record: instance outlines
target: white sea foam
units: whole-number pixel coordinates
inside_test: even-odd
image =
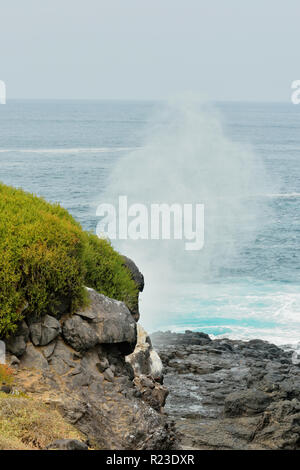
[[[255,286],[240,282],[236,284],[224,284],[177,286],[182,293],[180,300],[176,303],[174,298],[171,298],[165,312],[161,314],[163,327],[156,324],[154,329],[172,330],[178,332],[182,332],[187,329],[209,333],[213,337],[227,337],[233,339],[247,340],[258,338],[280,345],[290,343],[294,346],[300,340],[300,293],[296,285],[290,285],[282,286],[280,291],[280,285],[275,283],[273,287],[274,291],[271,291],[272,283],[260,283]]]

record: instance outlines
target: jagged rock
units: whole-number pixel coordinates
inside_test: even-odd
[[[58,320],[52,316],[46,315],[40,318],[36,318],[32,321],[31,321],[29,325],[30,335],[32,341],[35,346],[44,346],[48,344],[56,338],[59,334],[61,330],[60,324]]]
[[[138,335],[138,339],[136,347],[133,353],[126,357],[126,362],[132,367],[135,376],[134,383],[137,389],[138,393],[142,400],[149,404],[155,410],[159,411],[164,407],[168,393],[168,390],[161,384],[163,380],[163,368],[162,363],[158,355],[152,346],[150,338],[145,330],[138,323],[137,327]]]
[[[82,451],[83,450],[88,450],[88,445],[85,443],[78,440],[72,439],[59,439],[61,440],[56,440],[47,446],[47,449],[50,450],[78,450]]]
[[[14,335],[15,336],[10,337],[6,342],[6,349],[12,354],[18,357],[19,357],[25,352],[26,348],[26,344],[28,340],[29,336],[29,330],[27,324],[23,320],[19,325],[17,330]]]
[[[155,380],[161,381],[163,374],[163,366],[162,362],[157,353],[153,348],[150,338],[147,333],[139,323],[137,326],[137,344],[133,353],[126,357],[126,361],[131,364],[136,376],[143,374],[152,376]]]
[[[134,382],[141,395],[141,398],[146,402],[154,409],[160,411],[165,405],[168,394],[168,389],[162,385],[156,382],[152,377],[148,377],[143,375],[135,376]]]

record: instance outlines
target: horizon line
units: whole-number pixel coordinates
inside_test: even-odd
[[[15,101],[122,101],[126,102],[130,101],[141,102],[165,102],[169,100],[169,98],[23,98],[17,97],[19,98],[7,98],[6,102]],[[217,100],[205,100],[206,102],[215,103],[236,103],[259,104],[294,104],[289,100],[282,100],[278,101],[268,100],[254,100],[244,99],[240,100],[234,99],[219,99]]]

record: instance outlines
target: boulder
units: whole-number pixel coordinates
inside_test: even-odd
[[[26,342],[24,337],[22,336],[18,336],[10,338],[6,344],[6,347],[9,352],[18,357],[22,356],[26,349]]]
[[[92,322],[93,325],[97,333],[99,344],[111,343],[121,343],[126,342],[135,346],[137,337],[136,327],[136,323],[133,319],[128,309],[124,303],[104,296],[105,295],[98,294],[94,291],[91,295],[93,307],[97,309],[97,316]]]
[[[95,328],[88,323],[79,316],[75,315],[69,318],[64,322],[62,330],[63,336],[66,342],[77,351],[87,350],[95,346],[98,342],[98,337],[96,333]]]
[[[130,312],[124,303],[107,297],[98,293],[92,289],[88,289],[90,302],[89,306],[82,310],[77,311],[71,319],[67,320],[63,327],[63,333],[66,340],[71,346],[78,350],[77,343],[84,332],[87,334],[86,339],[94,341],[94,344],[119,344],[123,351],[128,353],[133,351],[136,344],[137,335],[136,328],[136,324]],[[76,338],[75,346],[70,341],[71,336]],[[70,325],[72,328],[72,335],[69,334]]]
[[[50,315],[46,315],[40,318],[35,318],[30,322],[29,327],[31,339],[35,346],[44,346],[48,344],[52,341],[58,336],[61,331],[60,323],[57,319]]]
[[[24,353],[26,349],[26,344],[28,340],[29,336],[29,329],[25,321],[23,321],[19,324],[18,328],[13,337],[9,338],[6,342],[6,349],[12,354],[18,357],[22,356]]]

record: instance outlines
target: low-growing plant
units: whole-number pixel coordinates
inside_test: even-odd
[[[13,382],[13,371],[10,367],[5,364],[0,364],[0,385],[11,385]]]
[[[95,288],[99,292],[125,302],[129,307],[136,292],[136,287],[127,269],[122,264],[122,258],[106,240],[101,240],[91,234],[84,232],[78,222],[64,209],[60,205],[48,203],[44,199],[0,183],[0,337],[8,336],[16,330],[18,322],[25,316],[49,312],[56,313],[63,298],[69,299],[71,312],[85,303],[87,298],[84,285]],[[23,310],[25,303],[27,308]]]

